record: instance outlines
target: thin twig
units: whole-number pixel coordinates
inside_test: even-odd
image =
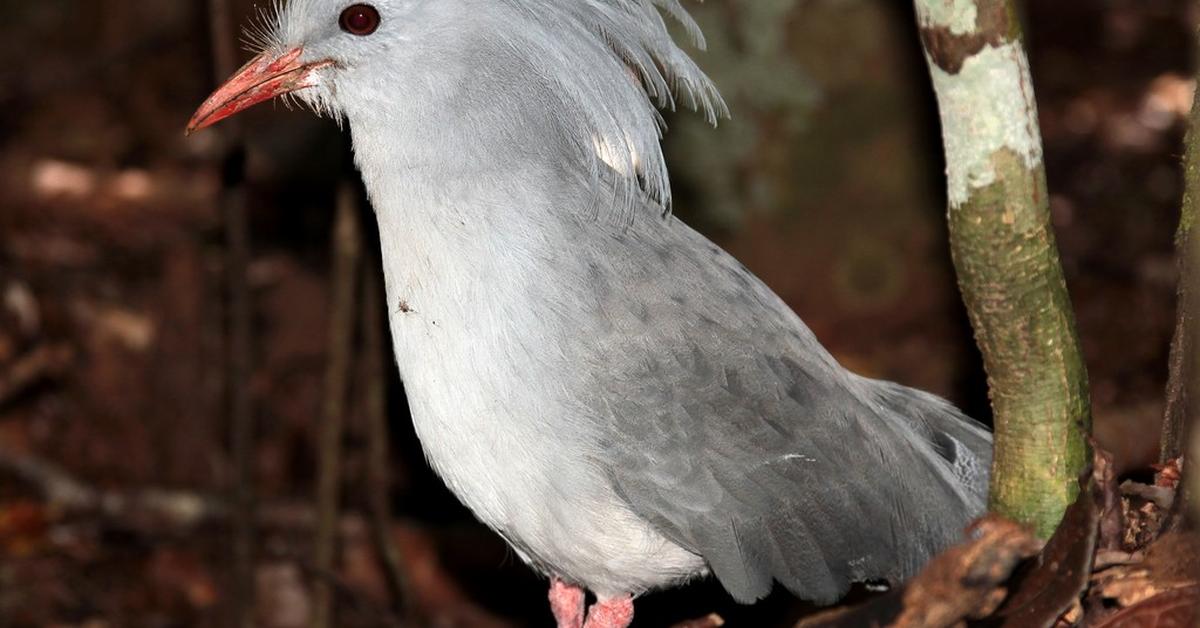
[[[225,215],[228,243],[228,280],[230,316],[229,359],[228,366],[232,453],[235,465],[233,500],[235,507],[234,543],[234,577],[239,623],[244,628],[253,628],[255,540],[254,530],[256,498],[254,465],[256,420],[254,415],[249,387],[252,366],[251,362],[250,299],[246,276],[249,255],[248,228],[246,223],[244,191],[239,188],[226,194]]]
[[[33,455],[14,452],[0,446],[0,476],[9,476],[38,492],[48,507],[62,517],[79,519],[94,517],[149,534],[159,531],[189,534],[196,528],[207,525],[231,525],[233,521],[231,504],[223,496],[192,491],[151,488],[101,488],[87,483],[53,462]],[[256,510],[256,526],[265,530],[279,530],[297,533],[312,533],[318,522],[311,501],[274,500],[263,503]],[[356,527],[367,526],[367,513],[347,512],[341,515],[341,521]]]
[[[228,509],[216,499],[191,492],[154,489],[142,489],[135,491],[101,490],[82,482],[55,464],[37,457],[0,449],[0,472],[11,476],[36,489],[42,494],[48,505],[65,515],[78,516],[93,514],[109,519],[126,523],[153,521],[164,523],[175,528],[192,528],[207,521],[224,518],[228,515]]]
[[[718,613],[712,613],[706,616],[682,622],[676,624],[671,628],[719,628],[725,625],[725,621]]]
[[[394,611],[398,616],[410,618],[410,623],[419,624],[417,609],[404,567],[403,554],[392,533],[390,511],[389,434],[387,418],[387,374],[385,356],[390,356],[390,349],[385,343],[382,290],[378,265],[364,265],[362,321],[366,377],[366,396],[367,486],[372,532],[381,557]]]
[[[249,385],[252,370],[251,353],[251,305],[246,273],[250,255],[249,230],[246,212],[246,196],[243,184],[244,156],[240,123],[231,120],[224,128],[229,142],[222,163],[225,180],[221,198],[226,244],[226,276],[229,311],[227,381],[232,453],[235,469],[232,499],[235,506],[233,542],[233,574],[232,609],[237,627],[254,628],[254,574],[255,520],[254,435],[256,427]],[[229,0],[208,0],[212,48],[216,83],[220,84],[237,69],[237,51]]]
[[[361,251],[361,236],[356,207],[356,192],[351,184],[343,182],[339,189],[333,234],[332,307],[330,322],[329,355],[322,422],[318,444],[317,508],[318,526],[315,541],[314,564],[317,569],[328,572],[335,569],[337,530],[341,475],[341,450],[355,321],[356,282]],[[312,628],[330,628],[333,624],[333,592],[327,583],[318,581],[315,588]]]
[[[16,398],[35,385],[49,378],[53,378],[64,374],[74,359],[74,351],[68,345],[43,345],[18,358],[0,374],[0,407]]]

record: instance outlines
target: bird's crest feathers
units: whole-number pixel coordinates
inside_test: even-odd
[[[527,103],[512,103],[512,111],[554,117],[559,135],[545,138],[561,151],[564,138],[585,166],[597,192],[594,207],[598,216],[610,215],[619,221],[631,221],[642,207],[670,209],[670,182],[660,143],[664,127],[659,108],[673,110],[679,103],[698,111],[714,124],[729,113],[714,84],[672,37],[667,19],[677,22],[696,48],[705,48],[701,29],[678,0],[435,0],[461,3],[463,15],[470,15],[482,34],[475,43],[517,55],[525,67],[512,70],[538,76],[542,89],[529,90]],[[303,40],[313,27],[311,16],[322,13],[320,5],[330,5],[329,0],[294,0],[276,3],[261,12],[259,24],[246,31],[246,43],[259,50],[281,48]],[[337,111],[321,94],[300,95],[322,115]]]
[[[505,0],[524,5],[545,16],[546,37],[559,37],[561,23],[570,24],[571,35],[558,45],[572,47],[574,72],[563,71],[569,92],[581,118],[570,122],[585,150],[591,148],[594,176],[613,183],[600,189],[612,190],[615,199],[599,199],[598,208],[616,207],[618,219],[633,220],[637,208],[646,205],[641,197],[644,193],[666,212],[671,208],[671,194],[668,173],[660,144],[665,126],[657,108],[672,110],[680,103],[703,114],[712,125],[729,113],[714,84],[672,37],[663,14],[680,24],[694,46],[702,50],[706,45],[699,26],[678,0]]]

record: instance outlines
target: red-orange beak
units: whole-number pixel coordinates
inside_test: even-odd
[[[334,64],[329,60],[303,64],[299,62],[303,49],[297,48],[277,57],[265,54],[255,57],[209,97],[194,114],[187,127],[188,134],[207,127],[255,105],[281,95],[313,86],[312,75],[316,70]]]

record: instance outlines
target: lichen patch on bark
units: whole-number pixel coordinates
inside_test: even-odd
[[[962,35],[976,32],[977,8],[974,0],[935,0],[923,4],[919,13],[920,28],[944,28],[954,35]]]
[[[1018,41],[997,46],[988,45],[964,61],[959,72],[954,74],[945,71],[931,59],[930,64],[934,86],[939,96],[940,112],[945,143],[950,208],[955,209],[968,201],[973,191],[991,185],[997,179],[993,156],[999,151],[1006,149],[1022,158],[1026,167],[1032,169],[1040,166],[1043,157],[1027,59]]]

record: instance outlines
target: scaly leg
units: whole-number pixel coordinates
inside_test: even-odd
[[[584,628],[584,606],[585,594],[582,588],[568,584],[554,577],[551,583],[549,594],[549,599],[552,612],[557,622],[557,628]]]
[[[600,600],[590,608],[584,628],[628,628],[632,622],[633,616],[633,599],[629,595]]]

